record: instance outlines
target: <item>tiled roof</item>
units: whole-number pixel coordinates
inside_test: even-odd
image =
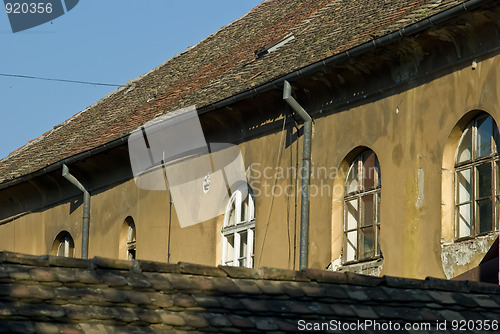
[[[371,1],[337,0],[269,0],[263,2],[246,15],[221,29],[196,45],[164,63],[150,72],[128,83],[90,107],[14,152],[0,162],[0,183],[34,172],[64,159],[100,146],[127,135],[138,126],[163,113],[185,106],[193,105],[204,107],[264,84],[308,65],[341,53],[363,43],[423,20],[435,14],[465,2],[461,0],[383,0]],[[291,33],[295,35],[293,39],[275,51],[256,60],[255,51]]]
[[[38,257],[5,252],[0,254],[0,332],[30,333],[34,332],[95,333],[145,333],[169,330],[247,333],[270,332],[293,332],[298,330],[300,320],[315,323],[338,321],[349,323],[366,320],[381,323],[406,324],[448,322],[448,330],[453,320],[500,320],[500,287],[492,284],[462,281],[449,281],[431,278],[420,280],[391,277],[382,278],[312,269],[296,271],[263,268],[259,270],[230,267],[209,267],[183,263],[169,264],[144,261],[126,261],[98,258],[83,260],[49,256]]]

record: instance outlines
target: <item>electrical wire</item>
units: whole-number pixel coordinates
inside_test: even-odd
[[[0,73],[0,76],[17,78],[32,79],[50,81],[81,84],[91,85],[104,86],[116,87],[120,87],[123,86],[118,84],[102,83],[92,82],[73,80],[61,79],[49,78],[34,76],[22,75],[16,74],[12,74]]]
[[[271,189],[271,201],[265,230],[263,240],[261,245],[259,257],[257,263],[257,268],[260,267],[260,263],[262,258],[263,251],[270,223],[271,215],[275,197],[274,194],[274,190],[276,186],[277,182],[277,178],[275,176],[274,178],[274,183],[272,188]],[[287,116],[286,118],[286,114],[283,121],[283,127],[281,133],[280,143],[276,164],[276,168],[280,166],[281,159],[282,157],[283,139],[283,135],[285,131],[286,122]]]

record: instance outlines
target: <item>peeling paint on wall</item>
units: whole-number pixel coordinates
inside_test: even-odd
[[[483,257],[489,250],[497,235],[493,233],[486,236],[475,237],[475,239],[452,243],[442,244],[442,252],[441,256],[443,267],[443,269],[447,279],[450,279],[472,268],[477,266]]]

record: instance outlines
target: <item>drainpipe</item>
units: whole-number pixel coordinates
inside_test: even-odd
[[[82,259],[88,259],[89,230],[90,218],[90,193],[74,176],[70,174],[67,166],[63,163],[62,170],[62,176],[83,192],[83,213],[82,236]]]
[[[300,246],[299,267],[300,270],[306,269],[308,265],[309,221],[310,197],[310,181],[311,159],[312,118],[291,95],[291,86],[289,82],[285,80],[284,83],[283,98],[290,106],[304,121],[303,154],[301,173],[302,181],[301,206]]]

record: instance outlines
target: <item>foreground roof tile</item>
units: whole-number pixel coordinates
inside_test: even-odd
[[[17,333],[34,332],[40,330],[79,331],[105,330],[109,332],[158,332],[171,330],[194,332],[297,332],[299,320],[322,323],[337,319],[343,321],[373,320],[399,322],[431,322],[462,319],[496,320],[500,315],[500,290],[497,286],[485,283],[454,282],[436,279],[419,280],[400,278],[371,278],[354,274],[347,275],[318,270],[295,271],[267,269],[253,272],[251,279],[244,269],[240,278],[232,270],[229,278],[223,269],[191,264],[178,264],[179,271],[165,272],[163,266],[140,261],[142,267],[158,268],[159,272],[149,271],[138,272],[133,266],[103,258],[75,261],[75,267],[69,267],[70,261],[58,261],[53,258],[28,256],[20,254],[0,253],[0,259],[10,258],[16,261],[3,262],[1,272],[9,273],[0,277],[0,330]]]

